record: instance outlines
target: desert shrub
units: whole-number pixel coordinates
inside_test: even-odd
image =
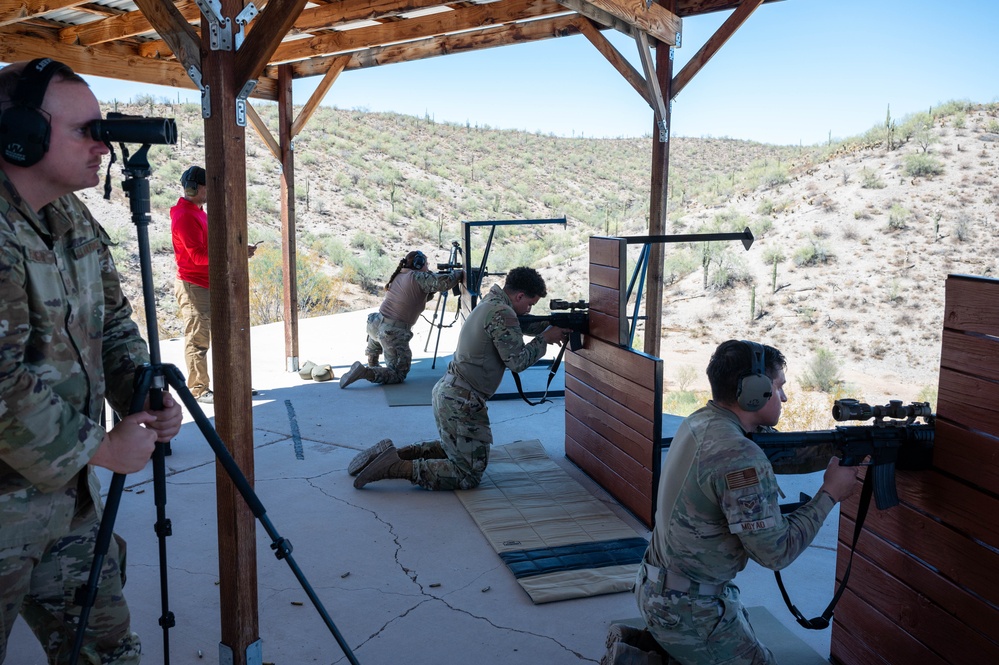
[[[888,229],[893,231],[906,229],[907,222],[911,216],[911,212],[896,202],[889,210]]]
[[[709,398],[708,392],[687,391],[682,390],[678,391],[668,391],[663,394],[663,412],[679,416],[687,416],[706,404]]]
[[[825,244],[813,237],[809,240],[808,244],[802,246],[795,250],[792,259],[796,266],[802,267],[807,266],[816,265],[820,263],[827,263],[831,257]]]
[[[250,325],[260,325],[280,320],[283,316],[283,275],[282,256],[278,247],[260,246],[248,266],[250,284],[249,297]],[[343,289],[342,281],[328,274],[319,255],[311,252],[300,252],[297,256],[296,266],[299,310],[305,316],[318,316],[339,312],[341,308],[340,296]]]
[[[926,177],[943,174],[943,166],[939,161],[927,154],[923,153],[917,153],[906,156],[903,168],[905,174],[911,177]]]
[[[788,167],[783,164],[775,164],[767,167],[760,176],[760,186],[766,189],[773,189],[789,182],[790,181]]]
[[[842,382],[839,376],[838,363],[834,353],[821,347],[815,353],[802,374],[801,384],[805,389],[828,393],[834,391]]]
[[[381,255],[383,252],[381,239],[376,235],[366,231],[358,230],[353,235],[350,242],[352,247],[363,250],[367,252],[373,252]]]
[[[682,249],[669,252],[664,260],[664,268],[663,273],[666,284],[671,284],[696,271],[700,264],[700,258],[690,248],[682,248]]]
[[[885,184],[878,175],[878,174],[866,167],[861,170],[861,187],[865,189],[881,189],[885,187]]]

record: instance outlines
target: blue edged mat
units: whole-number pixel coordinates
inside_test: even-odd
[[[535,604],[632,590],[646,540],[552,461],[539,441],[530,440],[492,447],[488,466],[481,483],[476,489],[455,492],[493,548],[507,564],[517,580]]]

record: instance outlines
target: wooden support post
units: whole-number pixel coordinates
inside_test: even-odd
[[[665,109],[662,128],[655,121],[653,131],[649,235],[665,235],[667,226],[668,198],[669,149],[671,112],[670,106],[673,63],[669,45],[660,43],[656,49],[656,65],[654,75],[658,81],[663,105]],[[659,357],[662,317],[663,275],[665,248],[664,244],[656,243],[650,247],[647,284],[645,318],[644,352],[651,356]],[[676,0],[657,0],[667,9],[676,14]],[[660,140],[661,129],[665,131],[666,142]]]
[[[203,79],[210,89],[211,116],[205,121],[205,145],[208,192],[209,266],[211,291],[214,410],[216,430],[252,487],[254,478],[247,242],[245,141],[245,128],[237,125],[236,100],[244,82],[235,79],[235,51],[210,50],[210,30],[202,31],[201,56]],[[231,650],[234,665],[245,665],[247,648],[259,640],[255,518],[222,466],[218,464],[216,473],[217,489],[221,632],[221,643]],[[241,0],[222,0],[222,15],[235,16],[243,9]]]
[[[286,368],[290,373],[299,370],[297,271],[297,257],[295,223],[296,216],[294,154],[292,148],[293,97],[292,90],[292,77],[290,65],[281,65],[278,69],[278,93],[280,158],[282,166],[281,191],[282,264],[284,277],[283,284],[283,308],[286,360]]]

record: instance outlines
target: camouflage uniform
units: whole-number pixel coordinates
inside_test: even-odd
[[[78,610],[72,595],[88,578],[101,507],[98,480],[87,464],[107,433],[98,423],[105,396],[118,413],[128,412],[135,369],[149,360],[147,347],[134,323],[109,251],[110,240],[80,200],[72,194],[61,197],[36,214],[18,195],[7,177],[0,171],[0,448],[0,662],[4,657],[11,626],[19,612],[32,627],[52,661],[72,647]],[[138,663],[139,639],[130,631],[128,610],[121,593],[124,553],[112,542],[88,626],[88,637],[81,663]]]
[[[756,637],[732,580],[750,559],[771,570],[784,569],[806,549],[835,504],[824,491],[792,513],[782,517],[778,503],[779,488],[771,464],[760,448],[746,437],[735,414],[711,402],[683,421],[666,457],[658,490],[656,524],[638,576],[636,591],[639,607],[654,637],[675,659],[685,665],[775,663],[772,653]],[[812,466],[798,468],[798,472],[812,471],[819,458],[814,458]],[[793,472],[789,463],[781,471]]]
[[[409,343],[413,336],[412,329],[432,294],[449,290],[461,280],[455,272],[438,274],[430,272],[413,270],[404,268],[394,279],[380,311],[370,314],[367,321],[367,339],[366,354],[369,358],[384,354],[386,367],[370,367],[369,379],[372,383],[393,384],[403,382],[411,369],[412,354]],[[397,318],[391,317],[398,311]]]
[[[435,418],[441,438],[439,442],[421,444],[421,458],[413,461],[413,481],[426,489],[435,490],[471,489],[477,486],[487,465],[492,438],[486,402],[499,387],[505,368],[520,372],[531,366],[545,353],[546,343],[539,334],[526,345],[521,327],[507,295],[499,285],[494,285],[490,291],[471,312],[462,327],[454,356],[445,375],[434,387],[432,396]],[[541,332],[546,326],[534,323],[527,333]]]

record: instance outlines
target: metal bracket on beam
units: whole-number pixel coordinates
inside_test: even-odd
[[[222,50],[229,51],[233,50],[231,20],[227,17],[222,16],[222,9],[220,0],[194,0],[209,24],[210,44],[211,50]]]
[[[187,72],[190,78],[201,92],[202,106],[202,115],[204,119],[210,118],[211,114],[210,87],[203,83],[200,71],[194,64],[188,67]]]
[[[236,121],[238,126],[245,127],[247,123],[246,101],[253,89],[257,83],[257,79],[253,79],[246,82],[236,98]]]
[[[235,39],[235,47],[238,52],[245,38],[244,29],[252,19],[256,17],[259,11],[251,1],[243,9],[235,18],[238,28]]]
[[[262,641],[259,639],[247,646],[245,654],[245,661],[247,665],[262,665],[263,661],[262,656]],[[234,656],[232,648],[220,642],[219,645],[219,661],[220,665],[233,665],[234,661]]]

